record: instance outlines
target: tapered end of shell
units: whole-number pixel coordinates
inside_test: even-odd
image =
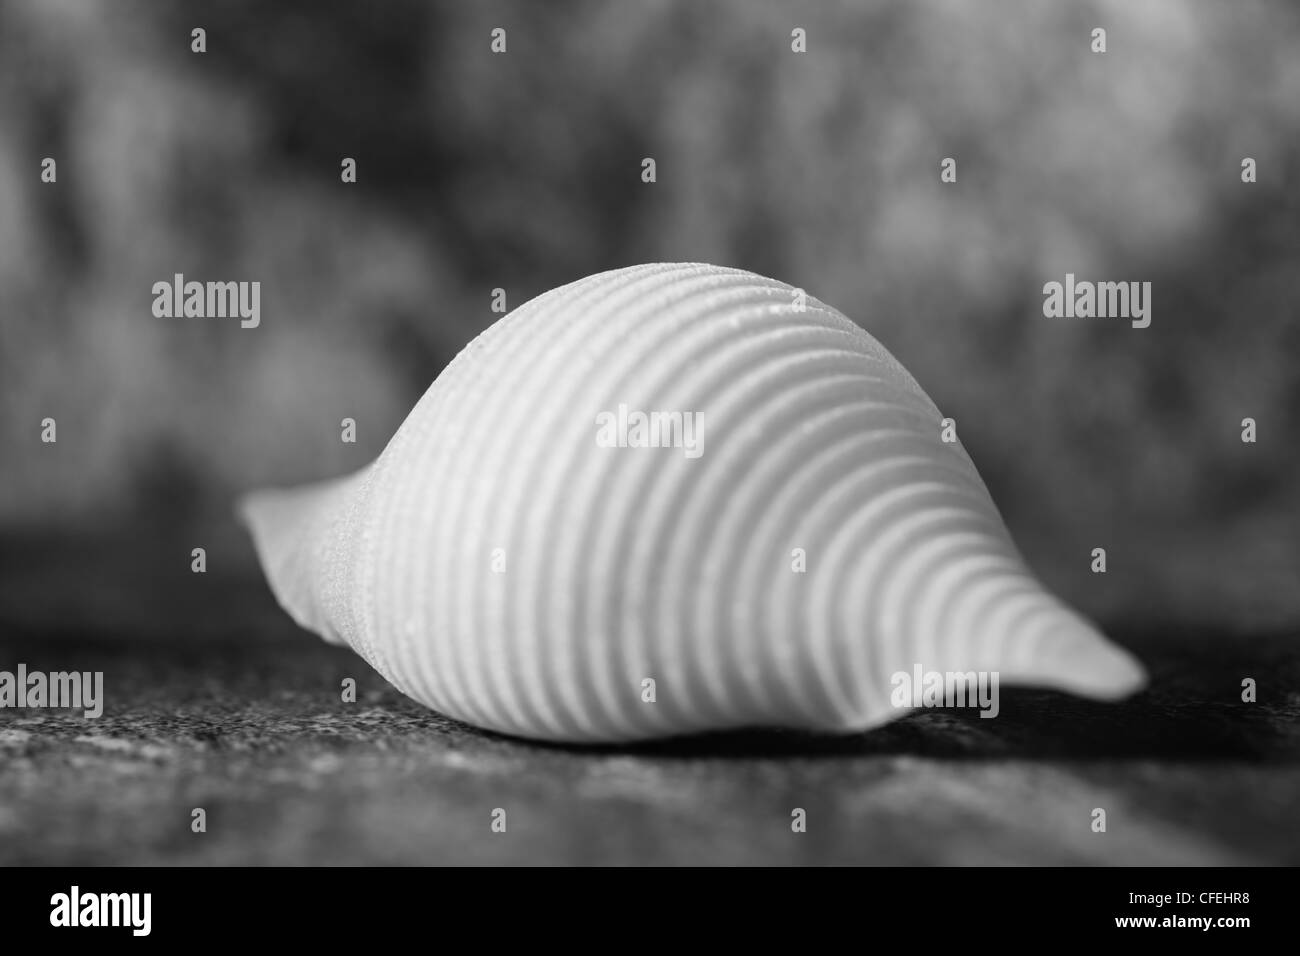
[[[1023,661],[1016,661],[1004,677],[1010,683],[1045,686],[1090,698],[1107,701],[1121,700],[1142,689],[1147,683],[1146,670],[1132,654],[1108,640],[1100,631],[1080,616],[1063,608],[1059,614],[1048,617],[1028,647]]]
[[[981,681],[985,687],[1010,686],[1050,689],[1105,702],[1119,701],[1143,689],[1147,682],[1146,669],[1132,654],[1106,638],[1095,625],[1046,590],[1024,566],[1002,554],[1005,571],[989,571],[985,564],[983,576],[961,577],[962,562],[952,561],[924,578],[932,589],[901,605],[881,622],[875,647],[879,657],[846,655],[845,661],[866,663],[857,682],[851,674],[841,679],[838,686],[847,690],[844,726],[863,730],[897,716],[899,709],[939,705],[925,700],[920,691],[906,692],[926,681],[931,687],[938,678],[954,679],[954,689]],[[891,690],[889,707],[874,702],[883,700],[886,680]],[[971,706],[955,699],[945,705]],[[977,559],[964,567],[982,567]],[[998,714],[995,700],[989,716]]]
[[[1022,617],[1001,636],[987,632],[987,640],[998,646],[997,653],[1001,660],[997,667],[1003,683],[1050,688],[1095,700],[1118,701],[1147,686],[1147,672],[1136,657],[1108,639],[1089,620],[1043,591],[1034,613]]]

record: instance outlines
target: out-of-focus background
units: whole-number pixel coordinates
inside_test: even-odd
[[[1098,618],[1277,628],[1300,621],[1300,373],[1300,189],[1300,9],[1282,2],[813,4],[729,0],[635,3],[226,2],[195,10],[154,1],[5,0],[0,15],[0,541],[63,528],[120,531],[148,522],[200,543],[230,533],[230,498],[253,485],[311,480],[355,469],[373,458],[447,360],[492,320],[491,289],[504,287],[510,308],[551,287],[600,270],[646,261],[695,260],[743,267],[790,282],[835,305],[886,344],[953,418],[1018,540],[1052,587]],[[1063,276],[1153,282],[1153,323],[1050,320],[1041,315],[1043,283]],[[188,278],[262,281],[262,324],[152,316],[152,284],[179,271]],[[1091,548],[1108,549],[1108,574],[1089,572]],[[939,183],[942,158],[958,159],[958,184]],[[43,417],[58,420],[58,445],[40,443]],[[58,184],[41,184],[40,161],[57,158]],[[340,183],[341,158],[357,159],[358,183]],[[342,417],[358,421],[357,445],[339,441]],[[1092,27],[1107,28],[1108,53],[1090,52]],[[207,29],[207,54],[190,52],[192,27]],[[490,52],[490,30],[507,29],[507,54]],[[792,27],[807,29],[808,53],[791,52]],[[1242,418],[1258,421],[1258,443],[1240,441]],[[1257,160],[1258,183],[1242,184],[1240,161]],[[657,159],[658,182],[640,182],[645,156]]]
[[[1300,6],[1287,2],[825,2],[309,2],[177,4],[154,0],[0,0],[0,668],[104,670],[104,717],[34,710],[0,712],[0,863],[637,862],[1244,863],[1300,861],[1294,811],[1300,786],[1300,439],[1300,268]],[[1153,675],[1150,691],[1115,706],[1027,690],[1006,692],[998,721],[928,710],[854,738],[765,735],[610,753],[543,748],[474,731],[406,701],[351,653],[304,634],[274,604],[230,504],[246,488],[334,477],[369,463],[451,356],[493,320],[492,289],[505,288],[508,306],[598,270],[667,259],[740,266],[805,288],[879,337],[952,418],[1028,558],[1049,585],[1140,655]],[[1070,272],[1083,279],[1152,282],[1152,324],[1043,318],[1042,286]],[[153,316],[153,283],[186,278],[262,282],[262,322]],[[489,834],[491,808],[510,807],[510,839]],[[790,807],[808,807],[809,834],[791,839]],[[1095,806],[1111,812],[1111,836],[1088,829]],[[191,574],[192,548],[207,548],[207,574]],[[939,182],[944,157],[958,160],[957,184]],[[340,182],[342,158],[357,159],[358,183]],[[1094,547],[1108,549],[1108,573],[1090,572]],[[342,418],[357,420],[357,444],[340,442]],[[1090,52],[1092,28],[1107,29],[1107,53]],[[1259,681],[1258,703],[1241,701],[1242,678]],[[206,808],[209,832],[191,832],[193,807]],[[57,159],[57,183],[40,182],[43,158]],[[1258,162],[1258,183],[1241,182],[1242,158]],[[192,28],[206,29],[207,53],[191,53]],[[641,182],[642,158],[657,160],[657,183]],[[808,53],[791,52],[793,28],[806,29]],[[506,54],[490,52],[493,28],[506,29]],[[45,417],[57,420],[57,444],[40,441]],[[342,679],[358,680],[358,701],[341,701]],[[1240,441],[1244,417],[1257,421],[1258,442]]]

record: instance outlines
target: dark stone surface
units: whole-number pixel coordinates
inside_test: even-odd
[[[187,562],[116,562],[90,542],[53,559],[47,545],[0,548],[0,668],[104,670],[107,704],[98,721],[65,711],[0,711],[0,864],[429,864],[452,863],[734,864],[881,863],[1179,864],[1300,863],[1300,670],[1294,636],[1116,635],[1151,666],[1152,688],[1126,704],[1107,706],[1044,692],[1004,690],[998,720],[961,712],[918,712],[871,733],[842,738],[776,732],[718,736],[627,748],[582,749],[535,745],[476,731],[404,699],[349,651],[327,646],[282,616],[252,568],[190,576]],[[358,680],[359,702],[342,703],[339,683],[350,675]],[[1259,703],[1239,701],[1243,676],[1259,681]],[[808,811],[807,834],[790,832],[793,807]],[[1092,808],[1107,809],[1108,832],[1090,832]],[[190,832],[191,809],[207,811],[207,833]],[[508,832],[491,833],[491,812],[507,809]],[[219,567],[222,542],[208,556]]]

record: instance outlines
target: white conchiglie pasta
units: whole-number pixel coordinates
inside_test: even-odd
[[[558,742],[626,741],[740,727],[789,727],[841,732],[867,729],[907,712],[892,695],[894,674],[996,672],[1003,682],[1042,685],[1102,699],[1121,697],[1143,684],[1141,665],[1043,588],[1023,561],[961,444],[944,440],[943,416],[910,375],[875,339],[833,309],[791,287],[744,271],[697,264],[651,264],[595,275],[539,296],[507,315],[468,345],[432,384],[375,463],[355,475],[305,488],[254,492],[241,506],[275,596],[298,624],[359,653],[399,690],[427,706],[482,728]]]

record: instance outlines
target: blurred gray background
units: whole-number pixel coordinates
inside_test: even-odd
[[[645,261],[694,260],[742,267],[798,285],[843,311],[891,348],[957,425],[1019,543],[1053,589],[1102,622],[1193,624],[1236,634],[1300,623],[1300,463],[1297,288],[1300,284],[1300,8],[1288,3],[1144,2],[682,3],[224,2],[193,9],[170,3],[1,0],[0,28],[0,532],[11,615],[34,615],[32,549],[68,540],[87,571],[58,591],[53,614],[72,614],[107,573],[188,560],[189,547],[207,544],[210,568],[256,572],[229,505],[244,488],[340,475],[371,461],[448,359],[492,320],[491,289],[506,288],[509,305],[593,272]],[[1041,286],[1064,276],[1153,282],[1153,325],[1043,319]],[[243,331],[236,321],[153,317],[151,285],[178,272],[190,278],[262,281],[262,327]],[[146,574],[112,592],[123,608],[155,598]],[[1090,573],[1090,549],[1107,548],[1109,573]],[[58,159],[57,185],[39,182],[42,157]],[[342,157],[358,159],[359,183],[340,183]],[[939,183],[939,162],[958,159],[958,184]],[[1108,29],[1108,53],[1089,52],[1092,27]],[[58,420],[58,445],[39,442],[43,417]],[[358,444],[339,442],[342,417],[357,419]],[[1242,157],[1258,160],[1259,183],[1240,182]],[[791,27],[807,29],[808,53],[790,52]],[[508,53],[491,54],[489,32],[507,28]],[[207,29],[207,54],[190,52],[191,27]],[[642,157],[657,159],[658,183],[640,182]],[[1244,416],[1258,420],[1258,443],[1239,441]]]

